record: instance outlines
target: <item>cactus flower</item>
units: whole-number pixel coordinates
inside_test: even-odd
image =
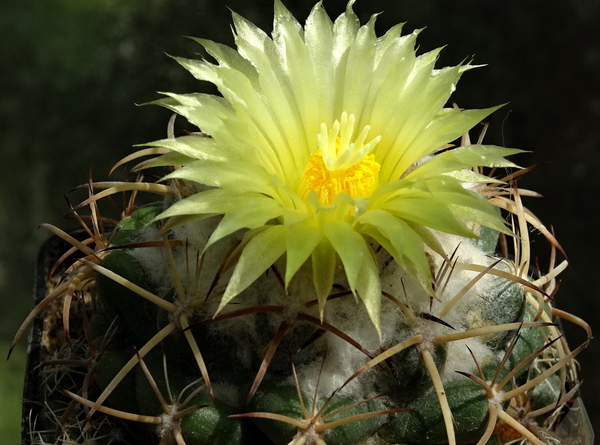
[[[312,263],[312,278],[322,311],[331,288],[336,264],[341,261],[351,290],[362,300],[374,325],[379,328],[381,288],[378,266],[372,249],[375,243],[387,250],[399,264],[427,288],[432,280],[425,246],[442,253],[432,230],[475,238],[466,221],[506,232],[504,221],[472,183],[494,181],[470,170],[474,167],[502,167],[515,166],[504,158],[519,150],[479,145],[455,147],[450,144],[497,109],[464,110],[446,105],[462,73],[475,66],[467,64],[439,69],[434,68],[440,49],[416,56],[415,43],[419,30],[403,36],[399,24],[380,37],[375,34],[375,15],[362,27],[349,2],[346,11],[332,22],[319,1],[302,27],[280,1],[276,1],[272,37],[234,12],[233,16],[236,50],[208,40],[196,39],[217,62],[175,58],[198,79],[213,83],[222,95],[166,93],[166,98],[153,102],[179,113],[209,137],[190,135],[150,143],[173,150],[159,162],[179,167],[164,179],[183,179],[209,186],[176,202],[157,218],[170,218],[169,227],[215,215],[224,215],[206,246],[240,229],[248,229],[243,250],[221,302],[222,308],[286,253],[285,285],[309,259]]]

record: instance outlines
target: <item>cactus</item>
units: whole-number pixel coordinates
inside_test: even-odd
[[[417,57],[414,47],[418,32],[402,36],[400,25],[377,38],[373,19],[361,26],[350,4],[333,23],[319,1],[303,26],[276,0],[273,38],[233,13],[237,51],[210,41],[195,38],[216,61],[175,59],[197,78],[215,84],[223,96],[171,93],[153,103],[174,111],[202,130],[175,137],[171,120],[165,140],[151,142],[116,164],[114,168],[150,156],[130,169],[138,174],[133,182],[89,182],[89,198],[70,210],[90,235],[83,242],[53,226],[45,226],[73,246],[57,263],[54,288],[25,321],[14,342],[37,315],[54,307],[65,333],[64,344],[47,347],[48,396],[56,397],[32,430],[31,443],[96,443],[337,445],[380,444],[558,444],[560,420],[571,412],[579,387],[573,358],[590,342],[591,332],[584,320],[555,308],[556,277],[568,264],[555,237],[521,202],[522,197],[536,194],[519,188],[516,181],[525,171],[505,158],[521,151],[481,144],[485,128],[475,144],[470,143],[472,129],[499,107],[471,111],[445,106],[461,75],[474,65],[434,68],[439,49]],[[531,266],[530,233],[533,228],[549,241],[552,262],[545,273]],[[97,206],[101,198],[130,193],[127,207],[110,228]],[[571,351],[556,325],[558,319],[581,326],[588,338]],[[161,203],[138,205],[140,192],[163,196]],[[141,172],[152,169],[163,177],[159,182],[144,182]],[[88,219],[78,214],[89,207]]]

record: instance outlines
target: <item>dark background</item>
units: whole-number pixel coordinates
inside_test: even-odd
[[[272,0],[241,1],[181,0],[19,0],[0,4],[0,296],[2,309],[0,335],[4,346],[29,311],[35,253],[48,234],[34,228],[43,221],[69,228],[69,222],[60,220],[68,208],[62,195],[87,180],[91,166],[95,180],[105,180],[111,164],[132,151],[132,145],[164,137],[169,113],[157,107],[139,107],[133,105],[158,98],[156,91],[192,92],[207,89],[164,53],[194,58],[200,47],[181,36],[190,35],[232,44],[229,7],[270,32],[273,6]],[[510,102],[493,116],[486,142],[532,151],[515,159],[522,166],[545,164],[522,179],[520,186],[540,191],[546,199],[528,199],[526,203],[548,227],[553,226],[571,262],[557,298],[559,306],[586,319],[597,331],[600,327],[600,291],[595,285],[600,239],[596,228],[600,145],[600,6],[599,0],[537,1],[425,0],[359,0],[355,8],[364,23],[372,13],[384,11],[377,21],[379,35],[398,22],[407,21],[406,32],[427,26],[419,37],[420,53],[446,44],[437,66],[454,65],[466,59],[485,66],[464,75],[452,99],[465,108],[480,108]],[[581,355],[584,400],[594,425],[600,425],[600,381],[594,374],[600,363],[600,345],[597,341]],[[312,7],[312,0],[287,0],[287,6],[302,23]],[[344,1],[330,0],[323,3],[333,18],[344,10]],[[543,260],[549,249],[538,235],[532,248]],[[568,330],[572,346],[582,339],[580,332]],[[0,376],[8,376],[9,368],[2,362]],[[83,196],[70,193],[70,199],[75,203]]]

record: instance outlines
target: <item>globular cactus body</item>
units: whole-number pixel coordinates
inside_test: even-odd
[[[537,321],[536,310],[525,297],[532,290],[509,278],[512,261],[492,258],[481,247],[481,242],[464,241],[455,253],[457,261],[463,255],[473,263],[463,262],[460,271],[456,261],[444,288],[431,297],[400,268],[391,264],[382,270],[382,280],[392,291],[384,306],[381,341],[362,308],[348,290],[343,275],[335,287],[338,297],[329,302],[322,323],[316,306],[306,296],[291,294],[291,289],[310,289],[299,276],[286,293],[274,268],[244,293],[238,304],[231,305],[215,317],[215,307],[199,288],[217,293],[219,287],[192,282],[207,273],[188,264],[203,247],[116,249],[103,258],[103,266],[134,284],[175,304],[179,299],[176,289],[164,285],[170,281],[163,270],[162,279],[153,285],[147,277],[156,276],[156,257],[174,256],[175,270],[171,270],[188,287],[196,289],[194,310],[188,307],[189,331],[195,339],[211,383],[183,406],[206,405],[181,419],[181,435],[188,444],[251,444],[260,441],[286,445],[305,433],[307,441],[320,439],[329,445],[353,445],[361,443],[392,443],[439,444],[448,442],[443,410],[433,380],[440,380],[452,418],[455,443],[476,443],[486,430],[492,401],[481,384],[462,374],[473,374],[487,382],[504,379],[508,373],[529,359],[537,365],[521,366],[503,389],[507,391],[530,380],[551,366],[551,361],[542,361],[540,351],[553,335],[549,327]],[[116,355],[110,346],[98,363],[100,388],[104,389],[111,381],[104,376],[107,364],[115,377],[136,348],[141,348],[173,319],[173,314],[163,309],[101,273],[96,274],[97,295],[106,312],[123,318],[113,340],[124,354]],[[174,331],[143,359],[162,392],[170,391],[172,399],[182,403],[186,395],[181,389],[203,379],[181,325]],[[117,409],[153,416],[161,415],[163,409],[140,366],[106,399]],[[528,392],[534,410],[557,403],[561,377],[553,374]],[[486,271],[449,311],[449,301],[479,274],[466,266],[482,261]],[[143,227],[127,234],[138,243],[152,239],[157,228]],[[286,307],[286,298],[310,304],[302,307]],[[441,271],[450,259],[431,264]],[[425,354],[429,354],[436,371],[426,364]],[[219,269],[205,260],[204,269]],[[454,237],[446,237],[445,242],[461,241]],[[328,428],[329,422],[340,422],[339,426]],[[387,357],[381,356],[394,348],[398,349]],[[467,333],[466,340],[458,339],[460,333]],[[340,419],[358,416],[348,423]],[[390,296],[402,288],[399,297]],[[317,434],[308,431],[318,425]]]

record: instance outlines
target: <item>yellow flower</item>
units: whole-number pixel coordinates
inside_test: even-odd
[[[302,27],[280,1],[276,0],[272,38],[243,18],[233,13],[236,50],[207,40],[196,39],[218,63],[201,60],[176,59],[198,79],[216,84],[223,97],[204,94],[171,94],[157,103],[186,117],[211,138],[190,135],[151,143],[174,150],[161,161],[166,164],[183,166],[166,177],[190,180],[212,187],[173,204],[159,218],[170,217],[169,226],[215,215],[224,215],[206,246],[240,229],[248,229],[243,250],[224,295],[222,308],[286,253],[285,285],[308,259],[312,260],[313,280],[322,310],[331,289],[336,263],[340,259],[352,291],[362,299],[375,326],[379,327],[381,284],[372,245],[377,242],[426,287],[432,279],[424,245],[440,250],[432,229],[473,238],[465,220],[505,231],[503,220],[483,196],[465,187],[463,182],[492,180],[469,171],[473,166],[500,167],[514,166],[504,158],[518,150],[477,145],[440,150],[497,109],[467,110],[444,108],[461,74],[471,65],[433,69],[439,49],[416,57],[414,46],[418,31],[401,37],[401,24],[379,37],[374,32],[375,17],[361,27],[350,2],[345,12],[332,22],[319,1]]]

